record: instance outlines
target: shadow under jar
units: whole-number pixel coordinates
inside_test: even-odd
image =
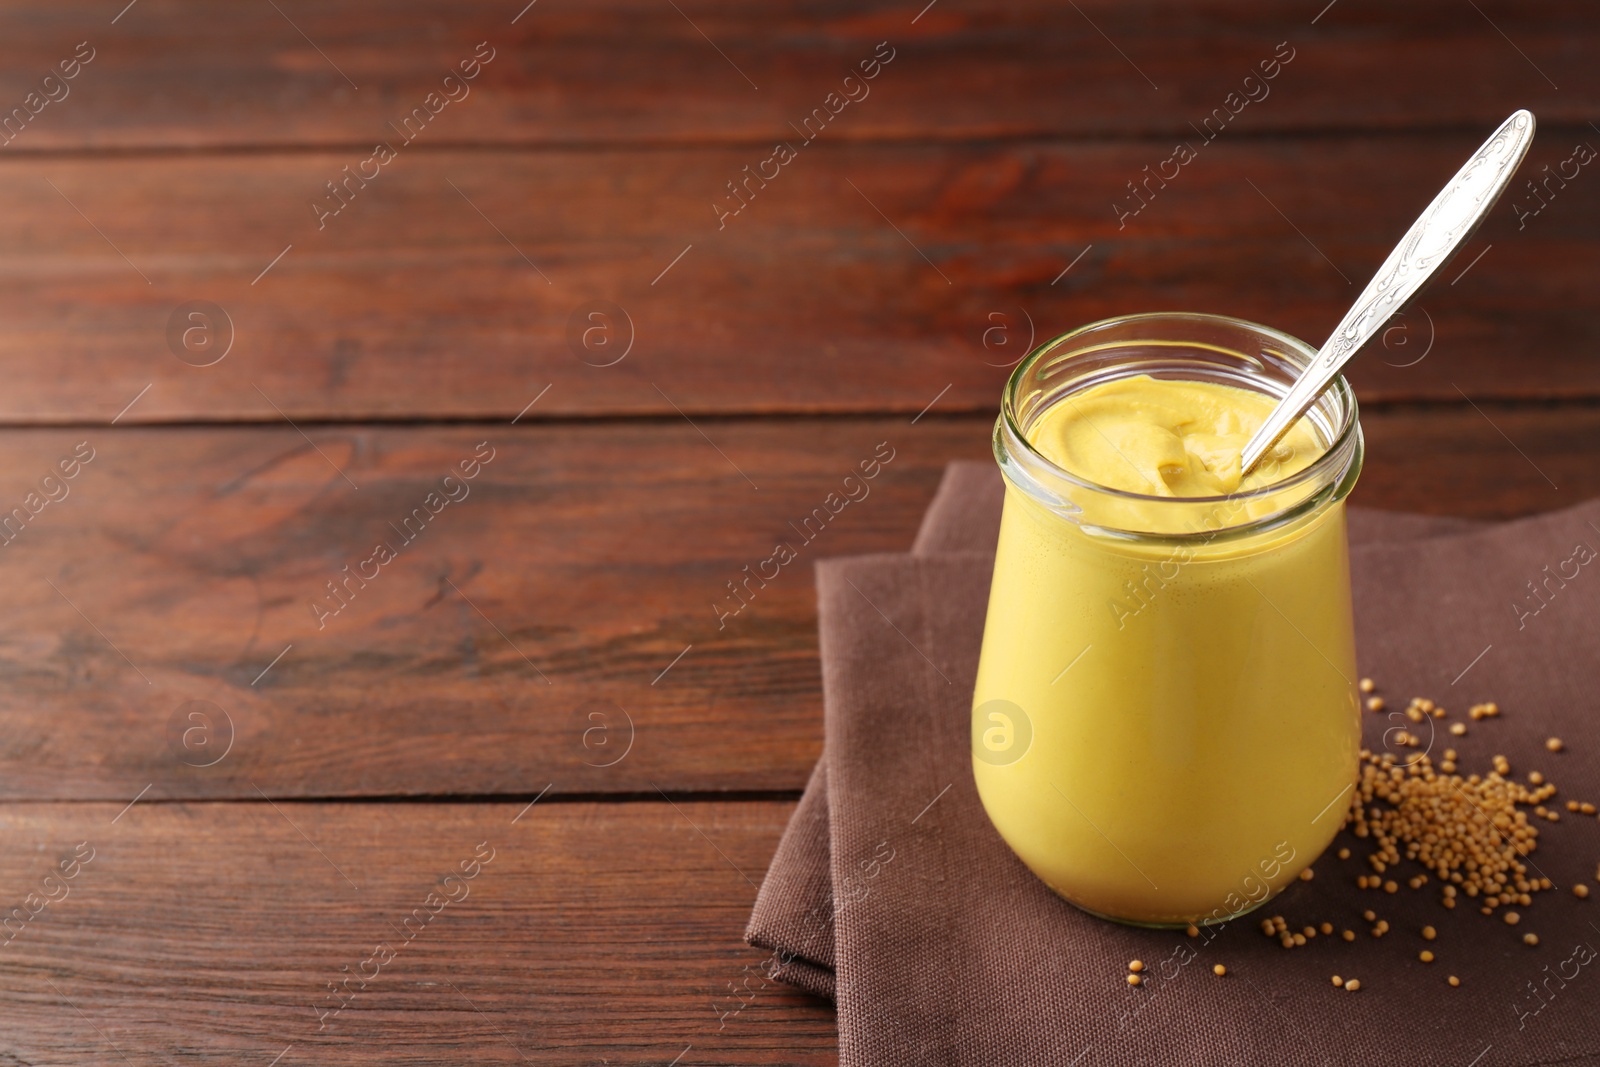
[[[1145,496],[1096,484],[1048,460],[1028,439],[1043,413],[1100,383],[1136,375],[1221,384],[1281,398],[1316,350],[1285,333],[1244,321],[1210,315],[1161,313],[1098,321],[1042,345],[1017,368],[1008,383],[992,442],[1007,488],[973,705],[973,766],[980,798],[997,831],[1027,866],[1065,900],[1101,917],[1158,927],[1221,922],[1260,906],[1324,851],[1342,824],[1358,769],[1360,729],[1344,503],[1361,469],[1363,448],[1354,395],[1341,376],[1305,417],[1323,452],[1311,465],[1225,497]]]

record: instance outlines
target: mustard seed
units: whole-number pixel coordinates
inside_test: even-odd
[[[1341,848],[1338,853],[1338,858],[1342,860],[1347,860],[1350,856],[1350,850],[1347,848]]]
[[[1516,925],[1520,920],[1520,914],[1514,911],[1509,911],[1504,914],[1503,919],[1506,924],[1511,925]]]
[[[1419,958],[1422,962],[1427,963],[1433,962],[1435,958],[1433,953],[1428,950],[1424,950],[1419,953]]]
[[[1556,737],[1551,737],[1546,741],[1545,746],[1547,750],[1553,753],[1561,752],[1564,746],[1562,741]]]
[[[1188,937],[1197,937],[1199,933],[1198,927],[1192,923],[1187,926],[1186,933]]]
[[[1336,987],[1341,987],[1344,985],[1344,981],[1342,977],[1338,975],[1332,975],[1332,984]]]
[[[1585,884],[1580,883],[1573,886],[1574,895],[1581,899],[1589,897],[1589,887]]]
[[[1381,697],[1373,696],[1366,701],[1367,710],[1374,712],[1382,711],[1385,706],[1385,702]]]
[[[1354,941],[1356,936],[1353,930],[1346,929],[1341,932],[1341,937],[1344,941],[1349,942]]]
[[[1369,677],[1365,677],[1359,680],[1358,687],[1361,693],[1368,694],[1372,693],[1376,687],[1374,680]]]
[[[1335,929],[1332,923],[1328,922],[1323,922],[1319,928],[1320,933],[1326,936],[1332,935]]]
[[[1462,736],[1467,733],[1467,729],[1465,723],[1457,722],[1450,725],[1449,732],[1455,736]]]
[[[1128,963],[1127,969],[1131,972],[1137,973],[1143,971],[1145,966],[1142,961],[1135,959]]]
[[[1355,979],[1351,979],[1345,982],[1344,987],[1346,991],[1353,992],[1359,990],[1360,986],[1359,980]]]
[[[1539,942],[1537,935],[1530,932],[1524,935],[1523,938],[1524,943],[1530,946],[1536,946]]]
[[[1397,892],[1398,886],[1396,882],[1392,880],[1389,880],[1383,883],[1383,890],[1387,893],[1393,894]]]
[[[1308,867],[1300,872],[1299,879],[1303,881],[1311,881],[1314,877],[1314,872],[1312,868]]]
[[[1457,987],[1461,984],[1458,976],[1450,975],[1447,980],[1449,985],[1453,987]]]
[[[1218,964],[1213,967],[1213,973],[1218,976],[1226,976],[1226,970],[1225,966],[1221,964]]]
[[[1430,925],[1422,928],[1421,934],[1424,939],[1430,941],[1436,938],[1436,929]]]
[[[1139,986],[1143,979],[1137,974],[1127,974],[1127,983],[1131,986]]]
[[[1363,912],[1363,918],[1369,922],[1376,922],[1376,915],[1374,911],[1370,909]]]

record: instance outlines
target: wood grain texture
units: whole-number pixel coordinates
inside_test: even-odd
[[[765,142],[811,111],[883,40],[897,55],[839,135],[850,140],[1185,134],[1286,41],[1296,57],[1239,123],[1253,132],[1491,126],[1519,105],[1533,108],[1543,121],[1583,125],[1600,109],[1585,46],[1598,28],[1595,10],[1576,0],[1532,3],[1423,1],[1400,6],[1370,0],[1266,5],[1239,0],[981,4],[973,0],[849,3],[838,0],[785,0],[754,7],[725,0],[694,0],[674,6],[642,0],[542,0],[525,10],[523,0],[407,0],[374,10],[349,0],[240,5],[212,0],[142,0],[111,23],[121,5],[72,0],[46,8],[10,2],[0,14],[0,100],[14,103],[80,40],[89,40],[98,54],[59,104],[49,104],[6,150],[365,144],[413,109],[480,40],[497,51],[465,100],[446,108],[430,138],[455,143]]]
[[[1107,315],[1162,309],[1209,311],[1269,322],[1318,343],[1415,214],[1478,141],[1478,134],[1259,141],[1222,135],[1135,215],[1128,182],[1172,153],[1166,143],[847,146],[818,139],[720,228],[713,202],[762,152],[723,148],[531,152],[403,151],[320,229],[309,205],[360,153],[141,159],[0,161],[0,218],[1,422],[109,421],[149,387],[122,421],[512,418],[548,385],[553,388],[528,415],[920,411],[939,393],[942,410],[986,411],[996,404],[1007,369],[1036,341]],[[1536,215],[1517,218],[1517,189],[1444,275],[1354,366],[1354,381],[1367,400],[1600,396],[1600,326],[1586,305],[1600,270],[1600,202],[1582,184],[1600,180],[1585,168]],[[183,306],[200,299],[222,306],[232,329],[192,334],[211,349],[187,353]],[[1531,173],[1567,159],[1573,146],[1552,140],[1535,146]]]
[[[83,438],[97,451],[60,503],[49,504],[1,551],[10,609],[1,620],[0,796],[126,800],[149,786],[151,798],[443,795],[686,791],[800,789],[821,747],[821,707],[811,563],[822,556],[907,549],[946,461],[987,455],[989,419],[933,415],[921,418],[722,420],[436,428],[314,427],[306,441],[290,428],[12,430],[0,435],[0,500],[20,503],[38,477]],[[1589,407],[1492,405],[1367,413],[1368,460],[1355,500],[1369,506],[1489,517],[1554,509],[1600,493],[1600,413]],[[485,439],[496,456],[408,545],[397,529]],[[825,527],[799,527],[883,441],[895,456]],[[741,608],[726,584],[758,570],[781,540],[799,554]],[[378,577],[341,587],[348,602],[334,616],[326,583],[344,579],[346,565]],[[364,567],[379,540],[398,549],[392,563]]]
[[[693,1046],[680,1064],[835,1063],[832,1008],[763,979],[763,953],[745,947],[741,936],[756,890],[792,806],[789,802],[584,804],[539,804],[513,823],[523,804],[236,804],[139,804],[119,815],[122,805],[15,805],[0,811],[0,903],[8,912],[34,894],[60,896],[25,923],[12,921],[0,979],[8,1009],[0,1026],[0,1061],[33,1064],[270,1064],[350,1063],[667,1064]],[[364,984],[352,979],[342,1012],[328,985],[377,970]],[[65,857],[76,877],[44,882]],[[72,868],[70,858],[85,841],[94,858]],[[385,966],[372,961],[380,944],[393,954]]]
[[[126,799],[154,781],[153,796],[355,795],[536,793],[553,781],[559,792],[798,788],[821,743],[811,562],[822,555],[906,548],[948,459],[986,455],[984,420],[812,420],[691,424],[677,417],[664,423],[440,428],[313,428],[309,443],[290,428],[84,431],[98,452],[61,504],[51,504],[2,551],[16,607],[3,648],[5,735],[0,791],[12,797],[84,795]],[[23,501],[29,472],[44,471],[80,437],[45,430],[13,436],[3,499]],[[771,556],[780,540],[800,553],[743,608],[727,586]],[[894,457],[838,515],[798,532],[806,518],[849,490],[843,479],[876,456]],[[495,454],[457,503],[444,504],[442,479],[487,440]],[[207,701],[202,720],[171,725],[189,701]],[[433,491],[441,510],[424,525],[413,515]],[[368,562],[381,542],[397,555],[383,566]]]

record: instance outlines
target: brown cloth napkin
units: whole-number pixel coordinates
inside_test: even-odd
[[[1464,907],[1445,912],[1433,887],[1390,895],[1354,887],[1366,849],[1346,835],[1352,860],[1319,859],[1317,880],[1297,884],[1267,907],[1297,926],[1326,920],[1361,932],[1355,944],[1323,939],[1287,952],[1245,919],[1199,937],[1122,927],[1090,918],[1056,898],[1017,861],[990,828],[970,780],[968,707],[989,578],[993,539],[999,499],[998,475],[981,467],[951,470],[917,541],[918,556],[862,557],[818,566],[828,751],[774,860],[751,922],[750,940],[774,949],[774,975],[826,995],[833,971],[843,1063],[1339,1063],[1383,1060],[1468,1065],[1600,1062],[1599,904],[1574,898],[1570,886],[1595,875],[1600,823],[1574,814],[1545,827],[1533,862],[1561,888],[1537,897],[1516,929]],[[1600,646],[1594,612],[1600,581],[1572,563],[1575,545],[1600,546],[1600,501],[1540,517],[1464,533],[1460,522],[1352,513],[1360,663],[1394,696],[1431,695],[1460,715],[1469,703],[1494,698],[1506,712],[1449,741],[1466,772],[1484,770],[1495,752],[1507,755],[1519,775],[1539,767],[1563,788],[1559,799],[1600,797],[1600,735],[1583,728],[1593,710],[1582,694]],[[1370,906],[1393,925],[1387,937],[1373,940],[1359,914]],[[1135,990],[1121,981],[1128,959],[1149,963],[1147,985]],[[1362,978],[1363,991],[1345,994],[1328,981],[1333,973]],[[1371,715],[1368,744],[1378,748],[1388,716]],[[1552,756],[1542,744],[1552,734],[1566,739],[1567,751]],[[1439,927],[1439,939],[1427,944],[1416,933],[1427,922]],[[1542,601],[1528,591],[1529,581],[1546,582]],[[1424,946],[1439,956],[1431,965],[1416,958]],[[1536,949],[1521,943],[1529,930],[1542,938]]]
[[[751,944],[774,950],[767,967],[769,976],[830,1000],[835,996],[835,949],[833,919],[833,890],[828,832],[827,757],[819,761],[776,852],[754,908],[746,935]],[[910,554],[918,556],[976,552],[993,553],[997,539],[1004,483],[995,465],[987,462],[958,461],[949,464],[915,538]],[[1467,531],[1482,525],[1473,520],[1351,508],[1349,512],[1349,537],[1352,544],[1407,540]]]

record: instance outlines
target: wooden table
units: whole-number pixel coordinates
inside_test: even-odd
[[[1579,3],[1174,0],[742,4],[712,0],[469,0],[358,5],[339,0],[58,0],[6,6],[0,22],[0,145],[0,511],[5,511],[0,906],[14,908],[0,938],[0,1062],[820,1064],[835,1059],[832,1011],[765,981],[740,935],[762,874],[822,740],[811,560],[826,555],[905,549],[947,460],[982,457],[1004,374],[1034,341],[1108,314],[1177,307],[1258,318],[1317,342],[1431,193],[1510,109],[1532,107],[1543,128],[1520,181],[1445,276],[1355,369],[1369,449],[1358,504],[1498,518],[1565,506],[1600,491],[1600,331],[1591,305],[1600,268],[1600,174],[1578,159],[1600,147],[1599,9]],[[737,616],[718,620],[728,587],[884,440],[896,454],[873,488]]]

